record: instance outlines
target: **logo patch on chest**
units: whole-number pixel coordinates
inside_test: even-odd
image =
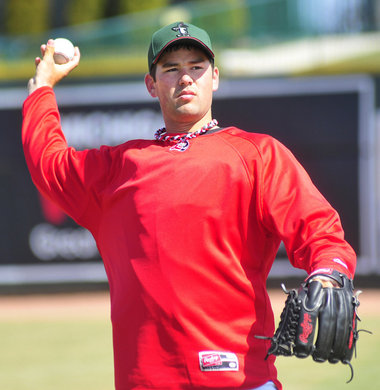
[[[201,371],[239,371],[239,364],[237,356],[233,353],[229,352],[209,351],[203,351],[199,353],[199,362]]]
[[[185,140],[180,141],[175,144],[176,145],[171,146],[169,150],[177,151],[179,152],[183,152],[187,150],[189,146],[189,141],[185,139]]]

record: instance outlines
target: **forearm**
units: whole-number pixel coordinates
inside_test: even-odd
[[[50,179],[57,176],[51,173],[54,169],[52,162],[59,153],[63,153],[67,148],[67,144],[61,129],[59,114],[53,90],[48,87],[44,87],[35,92],[27,98],[24,104],[23,111],[22,142],[26,161],[33,180],[40,190],[46,192],[45,187],[51,188],[52,184]]]
[[[356,261],[356,256],[353,250],[344,237],[344,233],[338,213],[331,206],[314,185],[306,172],[290,152],[279,143],[273,142],[270,148],[263,149],[264,165],[263,175],[264,187],[263,196],[264,222],[269,230],[277,234],[284,243],[290,260],[295,267],[303,269],[309,274],[321,268],[335,269],[352,278],[355,271]]]
[[[109,175],[109,166],[112,162],[107,156],[108,148],[104,147],[103,151],[97,150],[90,150],[78,151],[68,146],[60,125],[60,117],[53,90],[48,87],[42,87],[29,96],[24,103],[23,114],[22,140],[26,161],[33,181],[39,190],[59,206],[76,221],[83,226],[87,227],[91,215],[85,215],[86,210],[92,210],[92,215],[94,210],[98,210],[99,204],[98,188],[103,188],[103,184]]]

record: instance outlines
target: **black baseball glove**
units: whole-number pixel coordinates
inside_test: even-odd
[[[332,363],[341,362],[350,366],[351,374],[350,382],[353,377],[353,370],[350,362],[352,358],[358,336],[357,323],[358,319],[357,310],[359,303],[358,296],[360,291],[355,294],[352,279],[334,270],[331,275],[323,274],[315,274],[303,283],[298,290],[287,291],[283,285],[284,292],[288,294],[278,328],[272,338],[257,336],[255,337],[270,339],[271,344],[266,357],[272,354],[290,356],[294,355],[301,358],[311,355],[314,360],[318,362],[328,361]],[[340,287],[322,287],[321,281],[313,280],[317,277],[330,278],[338,282]]]

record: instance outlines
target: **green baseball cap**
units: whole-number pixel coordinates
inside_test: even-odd
[[[165,49],[175,42],[182,40],[190,41],[204,49],[209,54],[211,58],[214,58],[210,37],[206,31],[191,24],[186,24],[183,22],[175,22],[160,29],[153,34],[148,53],[148,65],[150,70],[152,66],[158,62],[159,58]]]

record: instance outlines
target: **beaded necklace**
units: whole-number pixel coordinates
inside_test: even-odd
[[[179,142],[184,141],[188,139],[194,138],[205,133],[214,127],[217,126],[218,122],[215,118],[212,121],[202,127],[201,129],[194,132],[188,133],[184,135],[176,135],[174,136],[166,135],[166,128],[164,127],[156,131],[157,132],[153,135],[157,141],[168,142],[176,141]]]

